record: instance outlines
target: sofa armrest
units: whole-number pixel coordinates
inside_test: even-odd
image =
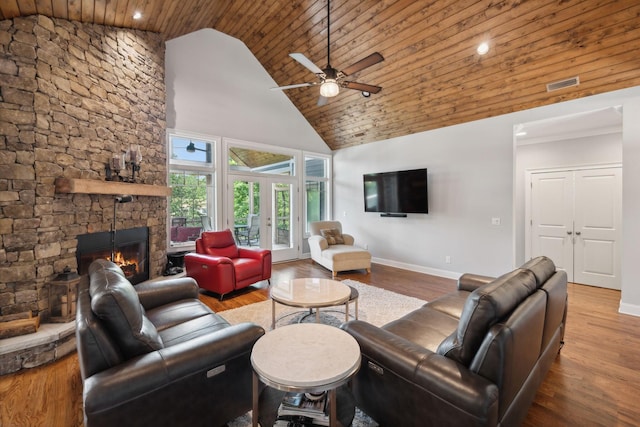
[[[199,263],[213,267],[223,264],[233,264],[230,258],[227,257],[195,253],[190,253],[185,255],[185,268],[187,263]]]
[[[172,278],[164,280],[152,281],[145,281],[134,286],[142,305],[147,310],[179,300],[186,299],[198,298],[198,287],[196,281],[189,277],[182,277],[178,278]]]
[[[267,249],[254,249],[239,247],[238,250],[238,254],[240,258],[245,258],[256,259],[262,261],[271,251]]]
[[[323,237],[319,235],[313,235],[308,238],[308,242],[310,247],[311,252],[315,251],[313,250],[320,251],[324,250],[328,248],[328,244],[327,240]]]
[[[344,244],[353,246],[355,242],[355,240],[353,236],[349,234],[343,233],[342,236],[344,240]]]
[[[496,279],[493,277],[480,275],[468,273],[464,273],[458,280],[458,290],[473,292],[473,291],[481,286],[491,282]]]
[[[364,360],[369,360],[377,366],[372,369],[382,369],[386,375],[394,375],[404,379],[403,383],[411,384],[434,400],[447,403],[439,406],[438,416],[452,419],[456,419],[455,413],[481,414],[488,419],[497,419],[499,393],[497,386],[486,379],[472,372],[458,362],[433,352],[390,332],[362,321],[353,320],[343,324],[342,328],[353,336],[359,343]],[[360,370],[369,369],[369,366],[362,366]],[[422,400],[427,405],[427,399]],[[422,399],[417,395],[416,400]],[[447,415],[446,410],[451,411]]]
[[[136,357],[112,368],[105,370],[85,379],[84,392],[85,412],[92,413],[109,410],[143,395],[151,393],[182,380],[204,381],[197,376],[207,377],[211,369],[220,367],[232,359],[250,352],[254,344],[264,333],[264,329],[252,323],[243,323],[218,330],[181,343]]]

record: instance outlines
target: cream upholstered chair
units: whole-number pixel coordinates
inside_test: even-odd
[[[341,271],[364,269],[370,274],[371,262],[371,255],[367,250],[354,246],[354,239],[352,235],[342,233],[342,227],[340,221],[319,221],[310,223],[311,235],[308,240],[310,248],[312,260],[323,266],[331,271],[333,278]]]

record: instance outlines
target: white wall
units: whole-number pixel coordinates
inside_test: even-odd
[[[625,103],[623,113],[623,214],[622,281],[622,298],[619,310],[624,313],[640,316],[640,282],[638,268],[640,257],[640,115],[640,96]]]
[[[358,244],[367,244],[375,261],[421,271],[453,276],[463,272],[497,275],[517,266],[516,253],[524,250],[524,240],[516,242],[516,224],[515,183],[517,177],[513,129],[516,124],[585,112],[617,105],[623,106],[623,225],[622,308],[640,316],[640,282],[633,267],[637,264],[640,235],[640,159],[640,86],[623,90],[561,103],[436,130],[340,150],[334,153],[334,218],[342,221],[344,230],[355,235]],[[363,211],[362,173],[414,168],[426,166],[429,170],[430,213],[426,215],[411,215],[407,218],[384,218]],[[491,217],[501,217],[501,226],[491,226]],[[451,257],[451,264],[444,263],[446,254]]]
[[[526,171],[531,170],[549,168],[567,168],[579,166],[610,164],[622,164],[622,128],[619,133],[593,136],[543,143],[524,145],[516,147],[515,181],[516,249],[516,265],[520,265],[525,262],[525,183]]]
[[[494,118],[337,151],[334,155],[334,213],[344,224],[343,229],[356,236],[356,244],[367,245],[376,261],[423,271],[455,276],[460,272],[469,271],[490,274],[499,274],[510,267],[512,255],[512,163],[512,128],[496,126]],[[364,212],[362,175],[366,173],[406,169],[428,167],[429,215],[411,214],[406,218],[383,218],[378,214]],[[501,218],[501,226],[491,226],[491,217]],[[445,264],[445,256],[451,256],[451,264]]]
[[[167,128],[207,135],[225,137],[304,150],[319,153],[331,153],[329,148],[282,91],[271,91],[277,84],[241,41],[212,29],[204,29],[166,42],[165,75],[167,94]]]

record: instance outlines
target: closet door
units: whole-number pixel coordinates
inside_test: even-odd
[[[620,289],[620,262],[619,243],[621,236],[621,168],[616,168],[605,169],[583,170],[575,172],[574,266],[574,282],[589,284],[607,288]]]
[[[620,289],[620,281],[621,195],[621,168],[601,168],[569,171],[535,173],[531,175],[531,199],[530,206],[531,230],[530,253],[532,258],[541,255],[545,255],[552,259],[558,268],[566,271],[569,281],[584,284],[615,289]]]
[[[553,260],[557,268],[566,271],[569,281],[573,281],[573,173],[569,171],[541,173],[532,174],[531,191],[531,257],[545,255]]]

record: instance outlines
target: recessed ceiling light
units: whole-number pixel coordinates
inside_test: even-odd
[[[485,55],[489,50],[489,44],[486,42],[482,42],[477,48],[477,53],[480,55]]]
[[[135,13],[134,11],[133,18],[134,20],[138,20],[142,18],[142,16],[141,12],[137,11]]]

